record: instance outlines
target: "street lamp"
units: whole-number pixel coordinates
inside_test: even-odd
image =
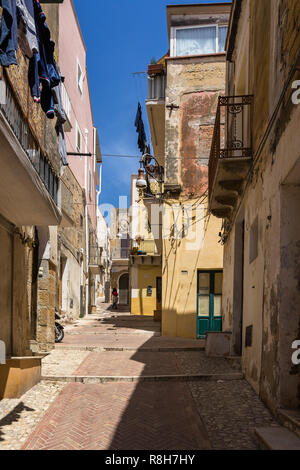
[[[140,168],[138,173],[138,177],[136,181],[136,187],[139,189],[145,189],[147,186],[147,184],[144,171],[142,168]]]
[[[140,167],[138,175],[138,178],[136,182],[136,187],[139,189],[144,190],[151,185],[158,183],[159,185],[159,192],[152,192],[151,187],[149,188],[151,194],[145,194],[144,192],[145,196],[151,197],[155,196],[161,198],[163,193],[162,189],[163,183],[163,171],[164,173],[163,167],[161,167],[158,161],[155,157],[151,155],[146,153],[142,157],[140,161]],[[151,164],[153,160],[156,164]]]

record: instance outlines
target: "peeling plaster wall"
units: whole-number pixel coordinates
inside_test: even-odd
[[[182,188],[181,194],[164,205],[166,212],[172,203],[179,206],[189,205],[194,207],[192,227],[189,240],[186,234],[180,239],[170,230],[169,219],[174,222],[177,216],[164,217],[163,243],[162,290],[162,334],[166,336],[174,336],[188,338],[196,338],[197,332],[197,270],[202,269],[212,270],[223,269],[223,251],[218,235],[221,229],[221,221],[213,217],[208,220],[207,202],[202,198],[208,187],[208,163],[214,127],[218,97],[225,90],[225,55],[218,55],[209,57],[177,58],[167,59],[167,76],[166,105],[178,105],[178,109],[166,109],[165,160],[165,183],[170,184],[180,184]],[[183,220],[176,222],[182,225]],[[196,215],[195,207],[199,208]]]
[[[166,183],[183,184],[185,193],[192,192],[199,194],[207,184],[207,167],[213,131],[218,95],[224,93],[225,81],[225,64],[224,55],[217,58],[167,59],[167,76],[166,105],[177,105],[179,109],[170,110],[166,108],[166,146],[165,150],[166,170]]]
[[[300,368],[291,364],[292,342],[300,338],[299,323],[300,299],[299,278],[299,258],[300,236],[299,216],[300,158],[300,138],[299,133],[300,107],[293,105],[291,99],[292,83],[288,84],[286,93],[271,130],[262,146],[262,141],[286,81],[300,48],[300,38],[298,33],[300,25],[300,3],[292,0],[274,0],[271,7],[268,0],[252,0],[250,4],[250,39],[249,48],[250,54],[247,89],[242,91],[254,93],[254,143],[255,165],[249,175],[243,197],[239,204],[244,207],[245,227],[244,301],[243,308],[243,369],[247,379],[273,411],[280,407],[292,408],[300,405]],[[224,327],[231,327],[234,323],[234,302],[235,280],[234,275],[236,238],[235,231],[239,216],[237,210],[232,220],[232,229],[224,248],[224,278],[223,305]],[[251,225],[258,219],[258,257],[251,262],[249,255]],[[251,347],[245,347],[245,327],[253,325],[253,339]],[[243,32],[240,28],[236,40],[236,47],[242,40]],[[234,53],[235,68],[239,69],[239,56]],[[237,82],[232,82],[229,89],[233,90],[238,86]],[[240,25],[246,19],[241,16]]]

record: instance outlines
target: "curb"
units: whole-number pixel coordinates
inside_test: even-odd
[[[91,384],[100,384],[116,382],[163,382],[168,381],[181,382],[204,381],[229,381],[242,380],[245,376],[241,373],[232,373],[228,374],[210,374],[180,375],[168,375],[146,376],[42,376],[41,381],[56,382],[74,383]]]
[[[138,348],[107,347],[88,346],[59,346],[54,350],[60,350],[65,351],[69,350],[76,351],[102,352],[161,352],[194,352],[205,351],[205,347],[188,347],[184,348],[176,347],[145,348],[142,347]]]

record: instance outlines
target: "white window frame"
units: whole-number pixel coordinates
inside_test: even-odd
[[[83,93],[83,70],[80,63],[79,59],[77,57],[77,71],[76,69],[77,83],[78,89],[82,97]],[[79,70],[80,68],[81,75],[80,79],[79,77]]]
[[[83,138],[81,130],[79,125],[77,121],[76,122],[76,129],[75,146],[78,153],[82,153],[82,148]],[[80,135],[80,150],[78,147],[78,132]],[[81,158],[82,158],[81,154],[80,157]]]
[[[183,26],[177,27],[171,27],[171,57],[185,57],[183,56],[177,56],[176,53],[176,32],[179,30],[198,29],[209,28],[213,27],[216,28],[216,51],[211,54],[220,53],[224,52],[223,51],[219,51],[219,28],[226,27],[228,28],[228,24],[206,24],[204,25]],[[202,54],[196,54],[199,55],[204,55]]]

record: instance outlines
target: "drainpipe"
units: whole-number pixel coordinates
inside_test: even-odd
[[[88,196],[88,158],[89,157],[85,156],[85,212],[86,234],[86,290],[85,288],[86,294],[85,316],[88,316],[89,310],[89,239],[88,216],[88,206],[87,202]],[[89,130],[85,129],[85,152],[87,155],[88,151],[88,131]]]

